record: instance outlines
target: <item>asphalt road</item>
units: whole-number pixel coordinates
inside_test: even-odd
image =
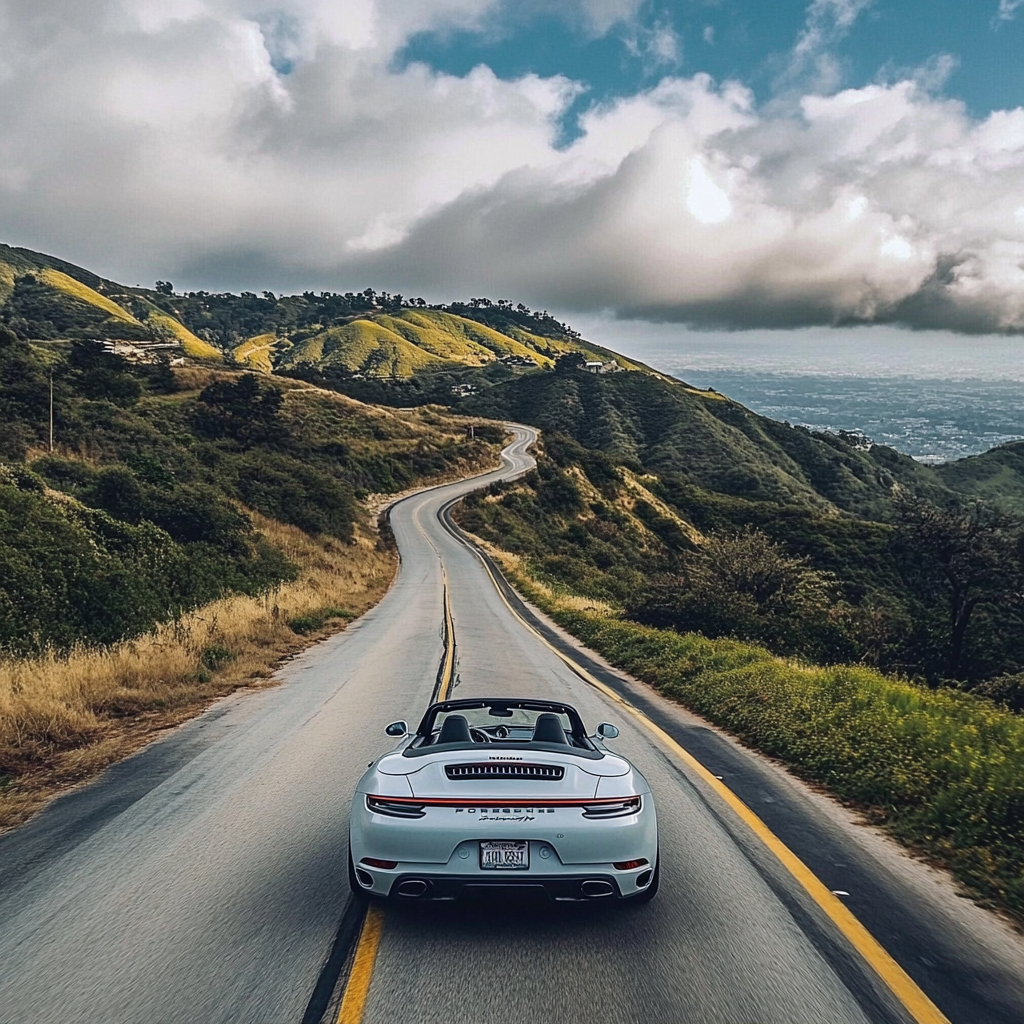
[[[475,553],[443,526],[437,515],[448,501],[475,486],[529,469],[532,432],[519,427],[501,471],[413,496],[395,506],[391,520],[403,561],[398,579],[382,603],[339,635],[312,648],[283,668],[280,687],[231,697],[0,840],[0,1024],[236,1024],[306,1024],[327,1006],[345,943],[354,922],[346,875],[347,812],[354,784],[368,763],[390,745],[382,730],[393,719],[417,720],[430,698],[443,652],[442,562],[446,572],[456,637],[458,696],[502,694],[559,698],[577,705],[589,727],[610,720],[622,730],[614,745],[648,776],[658,804],[663,853],[662,893],[646,907],[509,904],[388,908],[365,1009],[364,1024],[559,1022],[699,1024],[880,1024],[913,1019],[804,891],[741,823],[646,730],[574,673],[511,614]],[[1024,986],[1011,950],[986,947],[969,927],[891,872],[765,767],[634,684],[592,661],[593,668],[723,774],[747,802],[770,795],[758,812],[831,885],[857,879],[851,907],[956,1024],[1004,1024],[1024,1018]]]

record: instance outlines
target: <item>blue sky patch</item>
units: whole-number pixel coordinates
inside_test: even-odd
[[[588,86],[567,116],[570,126],[581,110],[614,97],[632,94],[667,74],[706,72],[719,82],[734,78],[752,88],[759,103],[767,100],[787,85],[808,85],[786,78],[794,47],[806,27],[810,8],[806,0],[691,0],[687,2],[645,2],[635,23],[619,23],[601,38],[593,38],[550,10],[528,16],[502,8],[502,14],[481,30],[421,34],[413,37],[396,58],[399,66],[415,61],[461,76],[478,64],[487,64],[499,77],[510,79],[532,72],[542,76],[563,74]],[[866,5],[846,31],[836,32],[827,47],[838,73],[836,87],[858,87],[873,81],[889,82],[923,69],[922,80],[933,90],[963,100],[972,115],[983,117],[993,110],[1024,105],[1024,6],[1005,0],[1001,19],[999,0],[876,0]],[[657,54],[651,42],[667,29],[676,35],[675,60]],[[857,7],[857,0],[819,0],[818,6],[827,12]]]

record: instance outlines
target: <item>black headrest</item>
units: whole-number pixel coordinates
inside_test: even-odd
[[[447,717],[443,722],[437,743],[472,742],[469,726],[466,718],[461,715],[455,714]]]
[[[536,720],[532,741],[568,744],[560,719],[554,713],[542,713]]]

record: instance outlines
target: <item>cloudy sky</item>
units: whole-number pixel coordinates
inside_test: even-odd
[[[510,298],[569,317],[609,315],[707,327],[761,328],[876,323],[977,332],[1024,330],[1024,0],[259,0],[0,0],[0,240],[53,253],[130,284],[170,278],[178,288],[275,290],[381,288],[435,300],[484,295]]]

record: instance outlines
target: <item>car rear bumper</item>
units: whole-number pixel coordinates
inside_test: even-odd
[[[482,870],[473,858],[457,856],[475,850],[477,842],[463,842],[448,864],[409,862],[382,865],[370,857],[362,859],[356,850],[353,865],[357,887],[368,895],[414,900],[449,900],[475,896],[501,896],[506,894],[541,895],[556,901],[587,901],[630,897],[644,891],[651,882],[657,856],[657,846],[639,863],[627,867],[605,862],[569,865],[561,863],[550,846],[546,849],[547,857],[532,857],[529,870]],[[547,844],[531,843],[531,848],[543,847]]]
[[[403,872],[393,879],[388,895],[392,899],[407,901],[428,901],[482,898],[487,899],[513,898],[518,899],[533,897],[562,902],[589,902],[622,899],[623,895],[615,875],[601,873],[545,875],[525,874],[521,876],[483,877],[479,874],[457,875],[442,875],[429,873]]]

